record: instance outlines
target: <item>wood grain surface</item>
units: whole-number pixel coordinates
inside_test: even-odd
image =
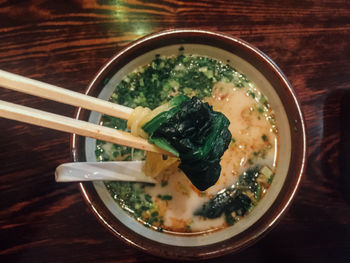
[[[340,0],[277,1],[273,0],[238,1],[208,0],[179,1],[175,0],[158,1],[90,0],[54,1],[42,0],[0,0],[0,69],[15,73],[80,92],[84,91],[96,72],[110,57],[127,44],[149,33],[165,29],[189,27],[219,31],[244,39],[257,47],[273,59],[292,83],[305,115],[308,135],[308,166],[297,196],[286,216],[266,237],[251,247],[237,254],[210,260],[206,262],[350,262],[350,116],[350,1]],[[69,135],[0,118],[0,240],[0,262],[162,262],[165,261],[129,247],[110,234],[94,217],[85,204],[76,184],[59,184],[54,182],[54,170],[61,163],[70,161]],[[75,108],[0,88],[0,99],[72,117]]]

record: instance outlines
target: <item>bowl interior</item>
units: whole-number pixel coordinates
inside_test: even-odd
[[[253,210],[253,211],[242,220],[230,227],[207,235],[174,235],[156,232],[142,225],[120,208],[110,195],[103,182],[94,182],[94,186],[100,198],[114,216],[131,229],[144,237],[155,240],[161,243],[178,246],[201,246],[216,243],[227,239],[243,231],[256,222],[270,207],[280,191],[285,180],[289,166],[291,145],[290,133],[290,129],[286,113],[280,99],[272,86],[266,78],[252,65],[238,56],[224,50],[211,46],[196,44],[183,44],[185,54],[193,54],[210,57],[222,61],[229,60],[231,65],[247,76],[252,82],[256,84],[267,97],[272,107],[275,111],[276,119],[280,133],[279,136],[280,141],[278,164],[275,179],[266,195]],[[107,84],[103,88],[98,97],[106,100],[111,96],[115,88],[124,77],[141,65],[146,65],[158,54],[166,56],[177,55],[180,45],[170,45],[165,47],[159,48],[148,52],[138,57],[131,61],[114,74]],[[85,151],[87,161],[96,161],[95,153],[96,139],[86,138]],[[93,111],[89,118],[89,122],[98,123],[102,115]]]
[[[103,99],[108,99],[121,79],[139,66],[147,64],[158,54],[166,56],[177,55],[180,46],[184,47],[184,53],[210,57],[230,64],[257,86],[266,97],[275,113],[276,120],[279,131],[279,144],[276,175],[266,195],[252,211],[241,220],[230,227],[204,235],[173,235],[154,231],[143,226],[130,216],[112,199],[103,182],[87,183],[80,184],[83,195],[95,214],[106,227],[124,241],[139,248],[160,256],[183,258],[211,257],[242,249],[253,242],[270,228],[279,219],[290,203],[298,186],[304,166],[305,154],[305,130],[302,116],[297,102],[290,85],[276,65],[267,57],[258,50],[241,40],[216,33],[182,30],[155,34],[136,42],[126,48],[107,63],[101,70],[91,84],[87,93]],[[96,161],[95,152],[96,140],[77,136],[73,136],[72,145],[73,157],[75,161]],[[99,122],[101,114],[83,110],[78,110],[77,117],[95,123]],[[107,77],[108,83],[104,84]]]

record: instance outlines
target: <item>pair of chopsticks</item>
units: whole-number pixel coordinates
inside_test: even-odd
[[[0,117],[10,119],[43,127],[93,138],[143,150],[165,154],[169,154],[168,152],[151,144],[145,139],[131,135],[130,133],[67,117],[39,110],[0,100]],[[9,89],[47,99],[79,107],[124,119],[128,119],[133,109],[76,92],[65,89],[52,85],[15,74],[0,70],[0,87]]]

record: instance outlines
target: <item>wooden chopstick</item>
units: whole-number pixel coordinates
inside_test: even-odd
[[[7,102],[0,100],[0,116],[5,118],[66,132],[98,139],[138,149],[170,155],[170,153],[162,149],[151,144],[146,140],[122,131],[59,115]],[[128,119],[133,109],[83,94],[65,89],[49,84],[4,71],[0,69],[0,86],[9,89],[32,95],[75,106],[80,107],[124,119]]]
[[[127,107],[113,103],[100,99],[93,97],[80,93],[72,91],[39,81],[8,72],[0,70],[0,86],[9,89],[59,102],[70,105],[80,107],[102,113],[115,117],[124,119],[128,119],[133,110],[132,108]]]
[[[61,131],[67,132],[98,139],[139,149],[149,151],[170,155],[170,153],[162,149],[151,144],[145,139],[131,135],[130,133],[107,127],[59,115],[8,102],[0,100],[0,117],[1,117],[35,125]]]

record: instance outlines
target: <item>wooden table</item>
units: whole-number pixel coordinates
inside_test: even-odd
[[[73,0],[69,1],[22,0],[18,1],[0,1],[0,69],[23,75],[80,92],[84,91],[94,75],[107,59],[129,43],[149,33],[171,28],[192,27],[202,29],[220,31],[243,39],[258,47],[278,64],[292,84],[305,114],[308,136],[308,166],[299,191],[288,213],[273,231],[255,245],[238,254],[210,260],[224,262],[350,262],[350,116],[350,2],[345,0],[273,1],[176,1]],[[1,262],[162,262],[163,260],[130,248],[109,233],[93,216],[85,204],[76,184],[55,184],[53,173],[59,164],[70,161],[69,135],[0,118],[0,180]],[[72,117],[75,109],[72,107],[22,94],[0,88],[0,99]]]

